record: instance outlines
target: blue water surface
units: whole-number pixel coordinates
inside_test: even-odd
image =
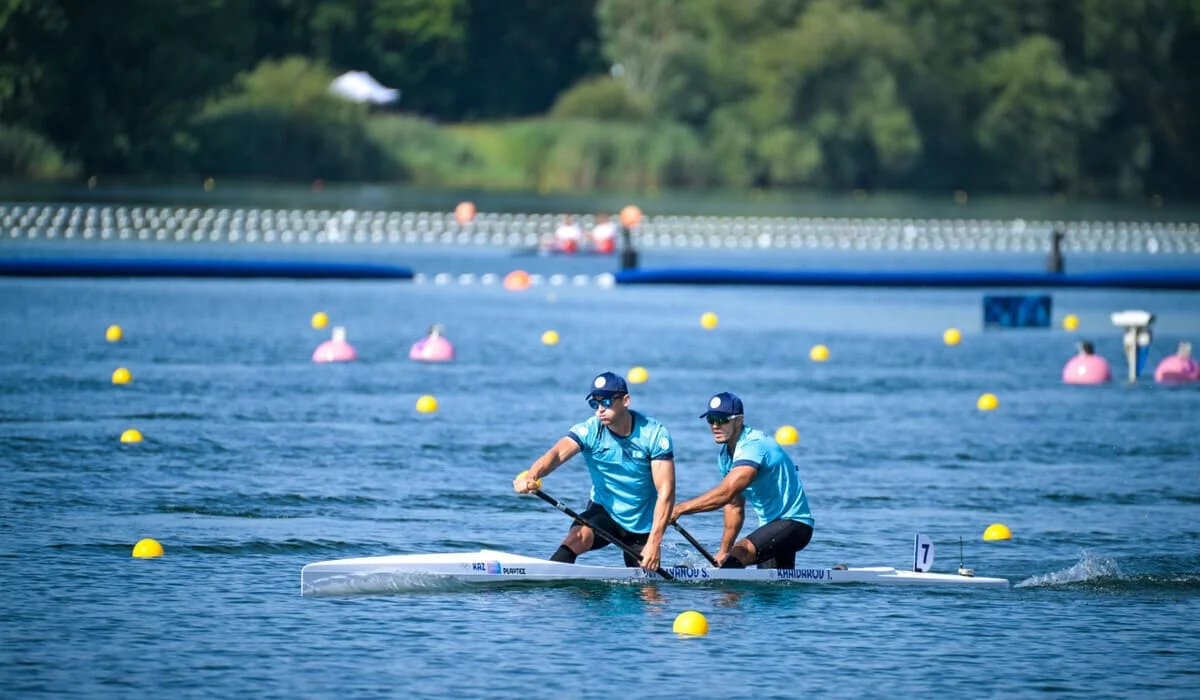
[[[1158,315],[1150,369],[1182,340],[1200,341],[1200,296],[1192,293],[1056,290],[1053,330],[983,331],[981,290],[652,287],[542,284],[518,294],[478,283],[0,279],[0,563],[0,684],[6,697],[520,697],[641,698],[808,697],[1195,697],[1200,688],[1200,385],[1062,385],[1059,373],[1080,338],[1092,339],[1120,379],[1126,371],[1111,311],[1142,307]],[[633,407],[660,418],[675,436],[680,497],[696,495],[719,479],[710,435],[698,416],[711,393],[732,390],[745,399],[748,424],[770,431],[793,424],[802,436],[793,448],[818,522],[800,565],[908,565],[913,532],[926,532],[939,546],[935,571],[955,571],[962,537],[966,566],[1015,584],[1005,591],[809,585],[567,585],[302,598],[298,574],[304,563],[344,557],[496,548],[539,557],[553,552],[569,521],[540,501],[511,493],[511,479],[588,412],[583,395],[594,374],[645,366],[650,381],[633,387]],[[539,274],[592,275],[611,270],[612,261],[516,258],[503,252],[390,248],[373,256],[429,273],[504,273],[518,266]],[[360,360],[344,365],[314,365],[310,353],[330,332],[308,326],[318,309],[346,328]],[[438,322],[459,351],[452,365],[422,365],[407,360],[408,347]],[[587,473],[576,460],[546,479],[545,490],[578,508],[587,499]],[[981,254],[974,257],[877,258],[875,266],[1041,265]],[[703,638],[677,638],[671,623],[685,609],[706,614],[711,631]],[[715,548],[722,521],[716,512],[684,519],[692,534]],[[701,563],[684,540],[668,533],[665,563]],[[794,266],[850,267],[868,260],[794,254]],[[726,255],[658,254],[661,264],[723,264]],[[133,560],[130,548],[144,536],[163,542],[164,558]],[[983,542],[981,532],[994,521],[1011,527],[1011,541]],[[438,398],[436,414],[417,414],[414,402],[425,393]],[[980,413],[975,402],[984,391],[998,395],[999,410]],[[612,548],[587,556],[592,563],[619,564]],[[825,364],[807,359],[818,342],[831,349]],[[117,441],[129,427],[145,434],[140,445]],[[956,348],[941,342],[949,326],[964,332]],[[1080,317],[1078,333],[1059,330],[1067,313]],[[109,324],[122,325],[125,340],[105,343]],[[117,366],[131,370],[131,384],[110,383]],[[698,321],[709,310],[721,321],[709,332]],[[782,253],[749,261],[778,267]],[[541,344],[549,328],[560,333],[558,345]],[[242,254],[206,247],[205,256]]]

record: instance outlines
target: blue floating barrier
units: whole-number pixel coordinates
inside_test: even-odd
[[[0,276],[21,277],[173,277],[196,278],[274,278],[297,279],[413,279],[413,273],[410,268],[378,264],[333,262],[166,259],[48,258],[0,258]]]
[[[615,273],[615,280],[619,284],[767,285],[788,286],[810,286],[1000,288],[1103,288],[1200,290],[1200,270],[1184,271],[1115,271],[1070,274],[1035,272],[989,271],[911,271],[769,270],[702,268],[625,270]]]

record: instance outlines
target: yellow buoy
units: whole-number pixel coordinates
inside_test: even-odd
[[[980,396],[977,401],[977,408],[982,411],[990,411],[995,410],[998,406],[998,399],[994,394],[986,393]]]
[[[113,324],[106,329],[105,335],[107,342],[115,342],[120,341],[123,337],[123,329],[118,325]]]
[[[793,445],[797,443],[799,438],[797,429],[790,425],[785,425],[777,429],[775,436],[775,441],[782,445]]]
[[[1064,330],[1072,332],[1078,329],[1079,325],[1079,320],[1077,316],[1073,314],[1068,314],[1063,318],[1062,325]]]
[[[676,634],[688,636],[705,636],[708,632],[708,622],[704,615],[694,610],[689,610],[681,613],[674,619],[673,630]]]
[[[543,344],[550,346],[556,345],[559,341],[559,334],[554,330],[547,330],[542,335],[541,340]]]
[[[416,410],[421,413],[435,413],[438,409],[438,403],[435,397],[428,395],[423,395],[416,401]]]
[[[204,191],[212,191],[215,187],[215,179],[211,177],[204,179],[203,186]]]
[[[985,541],[990,541],[1009,540],[1013,536],[1010,530],[1004,523],[993,523],[986,528],[981,539]]]
[[[829,349],[824,345],[819,344],[813,347],[810,351],[809,356],[812,361],[817,362],[825,362],[829,357]]]
[[[646,382],[648,379],[648,372],[643,366],[635,366],[628,371],[627,379],[630,383],[639,384]]]
[[[138,443],[142,442],[143,438],[142,434],[136,429],[131,428],[124,431],[120,437],[120,442],[125,443]]]
[[[162,556],[164,552],[162,545],[156,540],[150,538],[146,538],[137,542],[134,547],[131,555],[136,558],[152,558]]]
[[[718,316],[712,312],[705,312],[701,318],[701,326],[707,330],[711,330],[717,326],[719,322]]]
[[[326,328],[329,322],[329,318],[326,312],[320,311],[313,314],[311,318],[311,324],[312,328],[320,330]]]
[[[112,383],[120,385],[126,384],[132,380],[132,375],[128,369],[122,367],[115,370],[112,375]]]
[[[948,328],[943,335],[944,344],[951,346],[957,345],[961,340],[961,334],[959,330],[955,328]]]

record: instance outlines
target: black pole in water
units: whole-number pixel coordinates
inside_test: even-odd
[[[621,229],[622,247],[620,263],[620,267],[621,271],[638,269],[638,252],[633,248],[631,230],[628,226],[623,225]]]
[[[1062,252],[1062,244],[1065,234],[1061,229],[1055,228],[1052,234],[1052,249],[1046,260],[1046,268],[1047,272],[1055,274],[1062,274],[1064,271],[1064,264]]]

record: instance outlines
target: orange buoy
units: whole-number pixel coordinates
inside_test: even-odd
[[[628,205],[621,210],[620,215],[620,220],[622,225],[627,228],[634,228],[639,224],[642,218],[642,211],[635,205]]]
[[[476,214],[476,207],[471,201],[463,201],[456,206],[455,211],[455,217],[458,223],[463,224],[471,222],[474,218]]]
[[[507,274],[504,279],[503,285],[506,290],[513,291],[522,291],[528,289],[531,283],[530,274],[522,270],[514,270]]]

